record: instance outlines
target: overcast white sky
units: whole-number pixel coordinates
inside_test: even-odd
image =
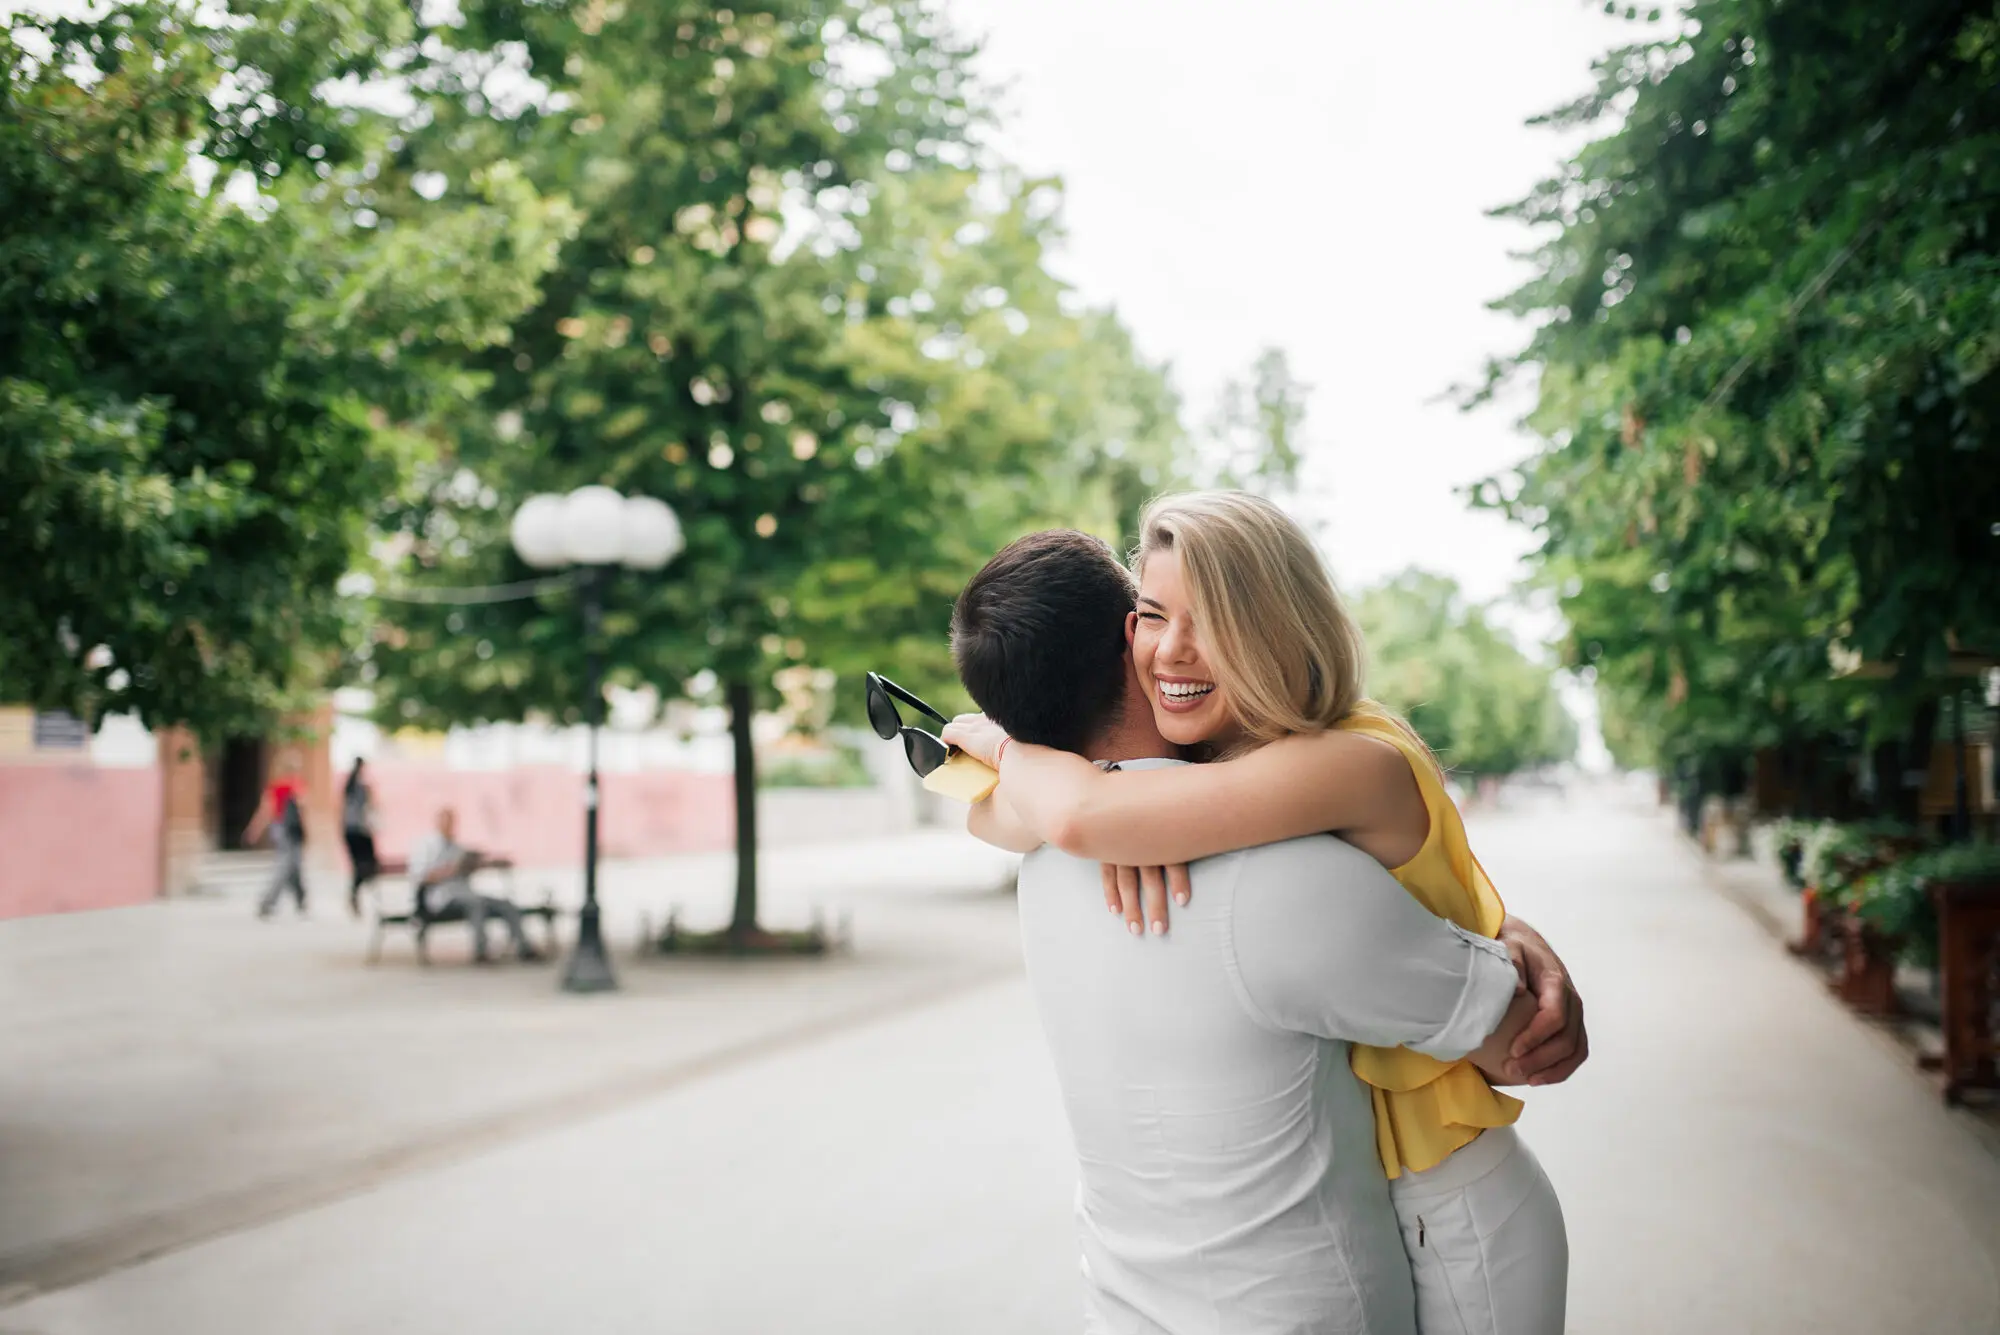
[[[1524,229],[1483,215],[1542,180],[1576,141],[1522,123],[1586,90],[1594,57],[1637,36],[1633,27],[1577,0],[1232,0],[946,0],[961,30],[986,37],[985,76],[1008,86],[1001,148],[1024,168],[1065,178],[1070,244],[1055,267],[1094,301],[1115,304],[1149,355],[1172,361],[1193,425],[1207,417],[1216,386],[1272,343],[1289,351],[1296,376],[1312,385],[1309,477],[1328,552],[1343,586],[1356,589],[1416,563],[1454,576],[1477,598],[1506,593],[1532,540],[1494,516],[1469,513],[1453,488],[1511,464],[1527,451],[1506,410],[1465,415],[1435,397],[1526,337],[1524,327],[1483,309],[1524,273],[1506,254],[1528,243]]]

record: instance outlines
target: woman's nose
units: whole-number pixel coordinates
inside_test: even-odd
[[[1171,663],[1185,663],[1192,657],[1193,641],[1191,634],[1178,620],[1170,623],[1160,642],[1158,656]]]

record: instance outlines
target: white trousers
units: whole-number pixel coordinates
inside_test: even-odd
[[[1511,1127],[1491,1129],[1431,1170],[1404,1173],[1389,1185],[1412,1267],[1420,1335],[1563,1335],[1569,1250],[1560,1203],[1537,1158]]]

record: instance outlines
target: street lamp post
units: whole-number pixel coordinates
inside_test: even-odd
[[[678,555],[684,544],[677,517],[667,504],[652,497],[625,497],[605,486],[585,486],[565,495],[541,494],[529,497],[515,513],[510,532],[516,552],[531,567],[546,569],[574,566],[581,568],[587,683],[588,773],[585,790],[586,807],[584,893],[576,946],[563,974],[562,987],[571,992],[611,991],[617,985],[603,944],[596,888],[600,795],[596,739],[602,711],[599,637],[604,576],[612,567],[659,571]]]

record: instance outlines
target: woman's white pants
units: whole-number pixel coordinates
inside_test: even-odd
[[[1562,1212],[1553,1187],[1533,1153],[1510,1126],[1488,1130],[1441,1164],[1422,1172],[1406,1172],[1389,1184],[1414,1275],[1419,1335],[1563,1335],[1569,1251]]]

